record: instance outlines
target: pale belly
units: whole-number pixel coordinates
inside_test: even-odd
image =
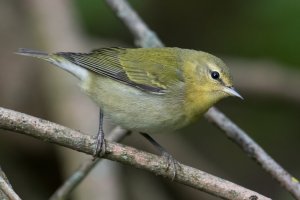
[[[89,95],[104,112],[104,115],[112,120],[116,124],[121,126],[129,130],[150,133],[170,132],[181,128],[187,124],[183,109],[183,105],[182,98],[171,98],[169,94],[154,94],[145,92],[104,77],[97,76],[97,80],[93,77],[81,85],[82,89]],[[178,91],[176,95],[180,96]],[[89,90],[93,87],[93,91]]]

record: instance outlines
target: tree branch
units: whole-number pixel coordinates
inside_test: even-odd
[[[81,164],[79,168],[63,183],[63,185],[58,188],[53,194],[50,198],[50,200],[62,200],[67,198],[70,194],[82,181],[90,172],[102,159],[103,158],[97,158],[94,160],[89,160]],[[128,135],[128,131],[123,129],[120,127],[115,127],[110,133],[106,139],[110,141],[118,142]]]
[[[54,123],[38,118],[0,107],[0,129],[8,130],[21,133],[45,141],[56,144],[81,152],[88,154],[93,155],[94,148],[96,141],[92,137]],[[257,193],[225,180],[188,166],[181,164],[179,164],[177,175],[174,180],[175,181],[224,199],[237,200],[245,199],[246,200],[252,199],[261,200],[265,200],[270,199]],[[155,174],[171,179],[172,175],[168,170],[168,164],[166,160],[158,156],[138,150],[137,149],[113,142],[106,141],[106,152],[103,157],[111,160],[116,161],[149,171]]]
[[[225,132],[226,136],[240,146],[247,154],[249,156],[259,163],[264,170],[269,173],[273,177],[280,183],[291,193],[298,199],[300,199],[300,185],[298,181],[293,177],[285,170],[275,161],[252,139],[247,135],[245,131],[244,131],[235,124],[227,117],[215,108],[211,108],[205,115],[208,120],[214,124],[219,128]]]
[[[155,32],[151,31],[148,27],[137,14],[131,7],[128,3],[122,0],[121,1],[117,0],[106,0],[107,4],[111,7],[117,16],[118,16],[131,32],[133,35],[135,40],[135,44],[138,46],[145,47],[162,47],[164,46],[155,33]]]
[[[208,112],[206,113],[205,117],[226,133],[228,137],[236,142],[242,149],[259,163],[263,168],[267,172],[273,177],[288,191],[297,199],[300,200],[300,185],[298,181],[292,181],[295,179],[275,161],[257,144],[241,129],[221,112],[214,108],[213,108]],[[139,17],[136,13],[128,4],[127,0],[106,0],[107,4],[114,10],[117,15],[125,24],[134,35],[138,41],[138,45],[145,47],[162,47],[163,45],[159,39],[145,24]],[[149,39],[148,35],[151,35],[151,39]]]
[[[12,187],[9,182],[5,174],[2,170],[0,166],[0,198],[6,200],[4,199],[17,200],[21,200],[20,198],[15,192],[12,188]]]

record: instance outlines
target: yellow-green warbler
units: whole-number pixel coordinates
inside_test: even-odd
[[[220,100],[228,96],[234,96],[242,98],[234,89],[232,79],[228,68],[220,59],[210,54],[199,51],[176,48],[138,48],[134,49],[124,48],[103,48],[87,53],[74,53],[64,52],[49,54],[37,51],[26,49],[19,49],[18,54],[36,57],[50,62],[71,73],[81,80],[80,85],[83,90],[99,105],[105,116],[109,117],[113,122],[122,127],[129,130],[145,133],[157,133],[170,132],[182,128],[198,119],[212,106]],[[101,150],[104,136],[101,127],[98,135],[99,143],[96,150]],[[101,111],[100,118],[100,128],[102,124],[103,115]]]

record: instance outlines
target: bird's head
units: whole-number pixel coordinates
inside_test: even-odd
[[[194,52],[187,54],[185,58],[184,65],[185,65],[184,70],[187,94],[189,101],[194,104],[195,107],[202,107],[201,110],[206,110],[214,104],[220,100],[226,97],[230,96],[234,96],[243,99],[243,97],[234,89],[232,77],[230,73],[229,69],[222,60],[210,54],[203,52],[198,51],[194,51]]]

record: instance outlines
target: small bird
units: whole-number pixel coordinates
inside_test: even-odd
[[[113,48],[104,48],[95,50],[88,53],[80,53],[62,52],[50,54],[33,50],[21,48],[17,53],[22,55],[36,57],[47,61],[69,72],[75,76],[80,80],[80,86],[85,93],[89,95],[100,108],[100,123],[98,135],[98,142],[95,154],[97,154],[101,151],[104,140],[104,134],[102,128],[103,118],[103,114],[109,118],[116,124],[128,130],[140,132],[153,144],[159,147],[165,156],[166,151],[147,134],[170,132],[180,129],[196,121],[212,106],[221,99],[230,96],[242,97],[233,87],[233,82],[228,68],[222,60],[208,53],[200,51],[176,48],[123,48],[115,47]],[[170,158],[169,153],[167,157]]]

